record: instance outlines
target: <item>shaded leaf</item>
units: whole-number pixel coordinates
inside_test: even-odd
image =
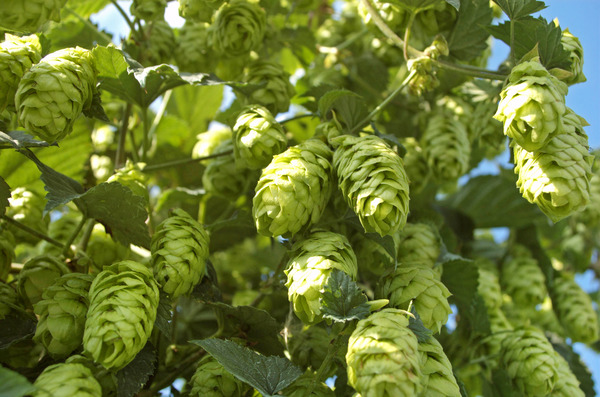
[[[37,389],[22,375],[9,369],[0,366],[0,385],[2,385],[0,392],[0,397],[21,397],[32,393]]]
[[[365,237],[375,242],[381,246],[387,253],[392,258],[396,261],[397,255],[396,245],[392,236],[388,235],[384,236],[383,237],[376,233],[365,233]]]
[[[7,315],[4,319],[0,320],[0,349],[5,349],[18,342],[32,337],[36,329],[36,321],[29,317],[19,312],[18,312]]]
[[[92,102],[89,108],[84,110],[83,113],[86,117],[90,118],[94,118],[107,123],[111,123],[102,105],[101,97],[100,92],[96,90],[93,95]]]
[[[92,14],[101,11],[104,7],[110,3],[110,0],[79,0],[75,2],[69,2],[68,6],[76,13],[82,17],[85,18],[89,17]]]
[[[450,35],[448,43],[450,55],[455,57],[463,61],[468,61],[473,59],[480,55],[487,47],[487,41],[489,34],[485,27],[491,24],[493,17],[491,8],[487,2],[472,0],[462,0],[457,20]]]
[[[347,90],[333,90],[326,93],[319,99],[318,110],[322,117],[327,117],[331,112],[335,113],[336,119],[341,122],[346,130],[351,130],[355,127],[368,115],[368,111],[364,101],[359,95]]]
[[[339,269],[334,269],[331,273],[323,290],[320,300],[323,317],[331,319],[337,322],[344,322],[366,318],[370,312],[370,307],[367,302],[367,297],[349,275]]]
[[[427,343],[432,336],[433,335],[432,331],[425,327],[419,315],[416,310],[414,304],[411,308],[411,313],[415,316],[409,316],[409,324],[408,328],[415,334],[419,343]]]
[[[519,19],[527,16],[534,13],[542,10],[546,8],[546,6],[542,1],[532,0],[493,0],[507,15],[511,20]]]
[[[7,207],[9,206],[9,202],[8,200],[11,196],[10,186],[6,183],[4,179],[0,176],[0,215],[4,215]]]
[[[264,397],[269,397],[293,383],[302,373],[301,369],[292,364],[287,358],[275,356],[264,356],[250,349],[240,346],[234,342],[228,340],[212,339],[205,339],[203,340],[194,340],[190,342],[200,346],[210,354],[228,371],[240,380],[249,384],[260,392]]]
[[[50,23],[49,28],[44,31],[44,35],[50,42],[50,51],[56,51],[60,49],[79,46],[91,50],[97,44],[102,45],[106,45],[110,44],[110,34],[106,32],[102,32],[99,27],[93,25],[93,22],[89,21],[85,22],[72,16],[68,16],[57,23]]]
[[[158,329],[166,338],[171,338],[172,320],[171,308],[172,304],[170,299],[166,293],[165,294],[161,289],[159,303],[157,309],[157,314],[156,319],[154,324],[154,328]]]
[[[135,395],[146,383],[154,371],[156,358],[156,354],[153,347],[149,342],[144,347],[128,365],[116,373],[118,387],[117,388],[117,397],[130,397]]]
[[[11,131],[7,133],[0,131],[0,149],[9,148],[13,148],[17,149],[29,147],[44,147],[51,146],[47,142],[38,140],[34,137],[26,133],[27,132],[16,130],[18,131]]]

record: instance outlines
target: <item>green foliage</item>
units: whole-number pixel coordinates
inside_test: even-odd
[[[29,394],[35,391],[35,387],[22,375],[17,372],[11,370],[0,366],[0,382],[3,386],[0,392],[0,397],[21,397]]]
[[[117,397],[129,397],[133,396],[144,386],[155,369],[156,353],[152,345],[148,343],[127,366],[116,373],[118,389],[117,390]]]
[[[321,302],[323,309],[323,317],[331,319],[337,322],[347,322],[353,320],[359,320],[365,318],[369,313],[369,306],[367,303],[367,298],[348,274],[340,270],[334,269],[330,275],[322,293]]]

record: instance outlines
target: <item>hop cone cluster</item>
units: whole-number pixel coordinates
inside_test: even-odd
[[[106,232],[104,227],[100,224],[95,224],[92,230],[86,251],[87,255],[92,259],[94,267],[99,270],[116,262],[127,258],[129,249],[121,244],[114,241],[110,235]]]
[[[82,364],[72,363],[59,363],[47,367],[38,377],[33,384],[37,389],[32,395],[32,397],[48,397],[67,396],[90,397],[102,397],[102,388],[89,369]]]
[[[192,158],[199,158],[208,156],[217,153],[216,149],[222,142],[230,140],[233,138],[232,131],[227,127],[225,128],[219,128],[206,131],[197,135],[197,141],[192,151]],[[205,164],[210,160],[203,160],[202,163]]]
[[[558,352],[555,353],[557,364],[558,378],[553,388],[551,396],[554,397],[584,397],[585,393],[581,390],[579,381],[576,376],[572,372],[568,363]]]
[[[528,151],[534,151],[540,149],[546,145],[552,137],[562,132],[561,120],[566,111],[565,96],[568,90],[567,85],[553,76],[538,61],[526,61],[515,66],[511,71],[507,84],[501,92],[501,98],[494,118],[502,122],[504,126],[504,134],[511,138],[521,147]]]
[[[564,81],[569,85],[585,82],[587,79],[583,73],[584,53],[583,48],[578,38],[569,32],[568,28],[562,31],[561,43],[564,49],[570,53],[569,55],[571,63],[570,70],[573,75]]]
[[[133,0],[133,1],[130,7],[131,14],[135,17],[143,20],[150,21],[163,18],[165,9],[167,5],[167,0]]]
[[[30,67],[41,60],[41,46],[38,36],[34,35],[19,37],[6,34],[4,41],[0,43],[0,112],[6,109],[12,112],[16,110],[14,101],[14,97],[18,87],[19,82]]]
[[[11,197],[9,200],[10,206],[7,210],[7,215],[11,217],[15,220],[37,231],[45,234],[48,226],[48,217],[43,217],[43,211],[45,204],[45,200],[41,195],[34,191],[20,187],[15,189],[11,193]],[[38,240],[37,238],[17,227],[9,226],[9,230],[13,233],[18,242],[26,242],[34,245]]]
[[[76,47],[62,49],[46,56],[38,63],[32,66],[20,82],[15,97],[15,103],[20,124],[29,132],[49,143],[62,140],[71,132],[74,122],[83,111],[90,108],[96,84],[96,73],[92,53],[86,49]]]
[[[17,293],[11,286],[7,284],[0,280],[0,320],[4,319],[14,308],[10,305],[19,306],[19,297]]]
[[[85,320],[89,304],[88,297],[88,292],[93,279],[91,275],[79,273],[69,273],[57,279],[52,285],[45,289],[42,295],[43,299],[34,305],[34,311],[39,317],[34,340],[42,344],[52,356],[62,358],[67,356],[81,345],[83,336]]]
[[[206,356],[199,364],[195,372],[190,380],[191,390],[189,395],[192,397],[219,397],[223,396],[234,397],[242,397],[248,390],[248,386],[236,378],[230,373],[218,362],[212,356]]]
[[[252,169],[261,169],[268,165],[271,161],[274,155],[282,152],[286,149],[287,141],[283,128],[274,118],[268,109],[259,105],[252,105],[244,108],[237,118],[236,123],[233,129],[235,134],[234,143],[234,153],[236,161],[241,166]]]
[[[421,390],[421,366],[417,339],[413,332],[408,328],[409,322],[404,311],[388,308],[372,314],[365,319],[359,321],[348,342],[348,350],[346,355],[348,382],[361,396],[416,396]]]
[[[334,153],[333,162],[339,185],[347,203],[358,216],[363,227],[366,232],[376,232],[382,236],[394,234],[405,225],[408,213],[409,193],[408,178],[404,169],[402,159],[380,138],[373,136],[354,137],[350,136],[342,136],[333,140],[339,145]]]
[[[209,24],[201,22],[193,22],[187,21],[180,30],[177,42],[177,47],[175,53],[175,59],[180,71],[193,73],[202,72],[207,72],[214,69],[216,65],[216,60],[211,53],[209,46]]]
[[[19,274],[18,285],[18,291],[25,301],[33,305],[39,302],[42,298],[43,291],[48,287],[53,284],[54,280],[70,272],[64,262],[52,256],[46,255],[41,255],[30,259],[24,265]]]
[[[399,265],[397,269],[385,277],[379,284],[378,295],[381,298],[387,298],[391,307],[407,310],[411,302],[417,311],[423,322],[426,327],[434,332],[439,332],[442,326],[447,322],[448,316],[452,311],[448,303],[447,298],[451,295],[447,288],[437,279],[437,274],[431,269],[422,265]]]
[[[106,268],[95,277],[89,292],[90,305],[88,310],[83,339],[84,353],[107,369],[115,371],[125,367],[145,345],[151,333],[156,316],[159,298],[159,291],[150,269],[139,263],[127,260],[116,263]]]
[[[423,386],[423,395],[428,396],[445,397],[457,397],[461,395],[456,379],[453,373],[452,366],[441,345],[434,337],[430,337],[427,342],[419,342],[418,349],[421,359],[421,363],[422,375],[421,382]]]
[[[246,103],[251,104],[259,104],[265,107],[274,114],[276,114],[287,111],[290,105],[290,99],[294,96],[295,92],[294,86],[289,82],[290,76],[283,68],[280,64],[275,62],[258,60],[250,64],[243,80],[248,83],[260,85],[260,87],[248,95],[246,99]]]
[[[545,278],[537,262],[525,248],[521,247],[522,249],[515,250],[511,259],[505,262],[502,268],[501,280],[502,289],[511,296],[513,301],[519,306],[533,308],[538,304],[542,303],[547,293],[545,285]]]
[[[186,212],[180,209],[174,209],[170,216],[157,227],[151,243],[152,261],[155,279],[164,291],[174,299],[182,295],[187,295],[202,278],[206,272],[206,260],[208,256],[209,236],[205,229]]]
[[[528,396],[549,396],[558,379],[558,364],[555,351],[542,332],[535,328],[531,327],[507,333],[502,342],[499,361],[501,365],[505,370],[518,390]]]
[[[324,382],[315,382],[315,374],[309,371],[307,371],[293,382],[291,385],[282,390],[282,394],[288,397],[334,397],[335,395],[334,391],[328,387]]]
[[[11,266],[13,261],[15,257],[15,253],[14,249],[15,245],[15,241],[14,237],[10,231],[6,230],[1,230],[0,233],[0,281],[6,281],[10,272]]]
[[[128,160],[124,168],[116,170],[115,174],[110,177],[106,182],[118,182],[131,190],[133,194],[144,198],[145,203],[148,203],[149,199],[149,194],[146,185],[148,179],[146,175],[142,173],[140,166],[144,167],[144,163],[140,163],[136,164]]]
[[[266,14],[264,10],[258,3],[245,0],[232,0],[221,7],[217,12],[211,25],[213,46],[219,54],[231,57],[246,55],[251,51],[258,49],[261,45],[265,34],[266,26]]]
[[[599,328],[597,315],[592,305],[592,301],[587,293],[581,289],[571,276],[562,273],[555,277],[550,293],[554,310],[559,321],[565,330],[568,336],[574,341],[578,342],[591,343],[599,339]]]
[[[292,236],[304,228],[317,222],[320,218],[329,200],[332,190],[332,184],[331,151],[327,145],[316,139],[310,139],[300,144],[289,148],[281,154],[275,156],[269,165],[263,170],[255,189],[255,195],[253,199],[253,215],[258,233],[269,236]]]
[[[531,152],[516,144],[514,146],[515,173],[519,176],[517,183],[521,193],[529,202],[534,203],[552,220],[556,222],[584,208],[589,202],[591,171],[593,157],[588,151],[588,140],[582,126],[582,119],[569,109],[562,119],[564,132],[555,136],[541,149]]]
[[[0,28],[8,30],[30,33],[34,32],[45,23],[50,20],[56,21],[60,21],[60,12],[67,0],[11,0],[0,2]]]
[[[349,275],[352,279],[356,279],[357,273],[357,266],[356,257],[349,242],[343,235],[331,232],[318,230],[312,232],[306,239],[300,240],[293,245],[285,273],[287,277],[288,298],[292,303],[295,314],[306,324],[313,324],[321,321],[321,305],[320,301],[321,291],[327,283],[330,275],[335,268]]]
[[[397,258],[400,263],[405,264],[422,264],[428,267],[433,268],[440,253],[440,244],[437,232],[431,225],[424,223],[407,223],[403,229],[398,234],[398,240]]]

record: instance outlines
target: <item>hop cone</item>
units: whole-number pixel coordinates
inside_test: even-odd
[[[572,372],[568,363],[559,353],[555,352],[557,367],[558,377],[551,394],[552,397],[584,397],[585,393],[581,390],[579,381],[576,376]]]
[[[440,244],[437,232],[433,227],[425,223],[407,223],[403,229],[399,232],[398,253],[398,261],[403,264],[422,264],[428,267],[433,268],[440,253]]]
[[[106,182],[118,182],[130,189],[134,194],[143,198],[147,204],[149,200],[149,194],[146,185],[148,179],[146,175],[142,173],[140,166],[144,167],[144,163],[135,164],[129,161],[128,160],[124,168],[116,170],[115,174],[110,177]]]
[[[457,397],[461,395],[457,382],[452,370],[452,366],[441,345],[434,337],[430,337],[428,341],[423,343],[419,343],[418,350],[421,357],[421,363],[422,375],[421,382],[424,389],[422,394],[426,396],[445,397]]]
[[[41,255],[33,258],[27,261],[20,272],[18,282],[18,291],[25,301],[33,305],[39,302],[42,298],[43,291],[53,283],[58,278],[70,272],[63,261],[61,261],[55,257],[47,255]]]
[[[266,28],[266,13],[257,3],[244,0],[232,0],[221,7],[215,15],[213,24],[211,25],[213,46],[219,54],[231,57],[245,55],[261,46],[264,36]]]
[[[596,161],[595,166],[593,166],[594,173],[590,179],[590,203],[584,210],[577,214],[577,220],[583,220],[588,227],[595,227],[600,225],[600,161]],[[600,159],[600,152],[596,152],[595,156]]]
[[[362,232],[358,232],[352,237],[351,242],[361,271],[365,270],[378,276],[382,275],[387,269],[393,268],[396,264],[396,259],[390,255],[388,251],[379,243],[372,239],[367,237]],[[391,237],[397,237],[395,235]]]
[[[15,220],[37,231],[45,234],[48,226],[48,217],[44,217],[43,212],[45,204],[45,199],[40,195],[34,191],[28,190],[22,187],[14,189],[11,193],[11,197],[9,200],[10,206],[7,210],[7,215],[11,217]],[[9,230],[11,231],[18,242],[24,242],[34,244],[39,240],[30,234],[16,227],[9,226]]]
[[[1,281],[0,282],[0,320],[4,319],[14,308],[10,305],[19,306],[19,297],[16,291],[9,285]]]
[[[103,397],[111,397],[117,395],[117,378],[115,373],[106,370],[100,365],[95,363],[90,359],[81,355],[73,355],[69,357],[64,361],[69,364],[79,364],[84,366],[90,370],[93,376],[98,382],[102,389],[102,393]]]
[[[165,9],[167,5],[167,0],[133,0],[133,1],[130,7],[131,14],[135,17],[143,20],[150,21],[163,18]]]
[[[530,152],[515,144],[513,148],[514,152],[515,170],[519,177],[517,183],[521,193],[529,202],[534,203],[554,222],[570,215],[575,212],[584,208],[589,202],[591,171],[593,156],[588,153],[588,139],[582,127],[582,121],[576,114],[569,110],[563,118],[564,132],[552,138],[545,147],[534,152]]]
[[[441,182],[456,180],[468,170],[471,149],[467,131],[464,125],[454,118],[448,116],[447,112],[439,112],[432,115],[428,122],[421,139],[421,145],[423,149],[424,155],[435,179]]]
[[[124,44],[124,50],[143,65],[148,66],[157,65],[165,63],[169,63],[173,54],[177,47],[175,35],[168,23],[161,19],[145,24],[141,32],[143,38],[139,42],[135,36],[130,36]]]
[[[248,386],[236,378],[230,373],[218,362],[212,356],[206,356],[199,364],[195,372],[190,380],[191,390],[189,396],[194,397],[242,397],[248,390]]]
[[[214,13],[226,0],[179,0],[179,15],[187,20],[191,20],[203,22],[210,22]]]
[[[315,381],[315,374],[309,371],[307,371],[281,392],[284,396],[291,397],[335,397],[335,392],[324,383]],[[312,389],[312,392],[307,392]]]
[[[545,283],[545,277],[535,259],[534,260],[525,248],[525,251],[515,252],[513,258],[504,263],[502,268],[501,281],[503,291],[510,295],[515,303],[520,306],[532,308],[543,302],[544,298],[547,294]]]
[[[75,211],[71,211],[62,213],[60,217],[50,222],[47,229],[47,235],[52,238],[60,242],[68,241],[68,239],[75,230],[81,219],[81,215]],[[42,239],[37,246],[39,252],[49,255],[60,256],[62,253],[62,248],[54,245]]]
[[[206,266],[205,262],[208,257],[209,236],[205,229],[186,212],[180,209],[174,209],[170,216],[157,227],[151,243],[152,261],[155,279],[165,292],[175,299],[182,295],[187,295],[202,278],[206,272]]]
[[[491,271],[479,267],[478,272],[478,292],[482,297],[488,310],[492,310],[499,309],[503,300],[499,280],[497,275]]]
[[[492,117],[497,109],[496,103],[491,101],[483,101],[477,103],[473,110],[472,117],[469,118],[468,131],[471,142],[475,144],[477,149],[482,152],[482,156],[488,159],[492,159],[496,157],[506,149],[506,138],[502,131],[502,123]]]
[[[14,98],[19,82],[32,65],[40,61],[41,57],[41,46],[38,36],[34,35],[21,37],[14,36],[7,34],[4,41],[0,43],[0,112],[7,109],[14,113],[15,109]]]
[[[329,200],[332,191],[331,150],[322,142],[316,139],[310,139],[300,144],[289,148],[281,154],[275,156],[269,165],[263,169],[261,176],[256,186],[253,201],[253,213],[258,233],[269,236],[292,236],[302,229],[317,222],[320,218]]]
[[[348,382],[363,397],[389,396],[417,396],[421,389],[421,367],[417,339],[413,332],[408,328],[409,322],[404,311],[389,308],[372,314],[365,319],[359,321],[348,342],[348,350],[346,355]]]
[[[236,121],[234,128],[235,137],[234,144],[234,152],[236,160],[241,166],[252,169],[258,169],[263,168],[269,164],[275,154],[279,154],[286,149],[287,141],[282,127],[273,117],[271,113],[267,108],[257,105],[252,105],[243,109]]]
[[[505,370],[518,390],[528,396],[549,396],[558,378],[558,364],[555,351],[542,332],[532,327],[507,333],[502,342],[502,347],[499,360],[501,365]]]
[[[288,347],[292,362],[304,369],[318,370],[326,357],[329,346],[333,338],[326,329],[318,326],[310,326],[303,329],[300,333],[292,335],[288,342]],[[333,362],[325,373],[332,375],[336,369]]]
[[[448,303],[447,298],[451,295],[447,288],[437,279],[437,274],[431,269],[422,265],[399,265],[396,270],[385,277],[379,285],[378,292],[379,298],[388,298],[390,307],[407,310],[411,302],[417,311],[426,327],[434,332],[440,332],[442,326],[447,322],[448,316],[452,311]]]
[[[202,72],[208,72],[212,70],[216,67],[216,60],[209,47],[209,24],[200,22],[193,22],[187,21],[180,30],[177,42],[177,47],[175,53],[175,58],[180,71],[193,73]]]
[[[50,354],[55,357],[64,358],[80,346],[82,342],[85,320],[89,304],[88,297],[88,292],[93,279],[91,275],[79,273],[69,273],[59,278],[50,286],[44,290],[43,299],[34,305],[34,311],[39,317],[34,340],[44,345]]]
[[[349,242],[343,235],[325,231],[313,231],[306,239],[300,240],[293,245],[286,271],[287,278],[288,298],[293,305],[294,313],[306,324],[313,324],[321,321],[321,306],[320,301],[321,291],[327,283],[330,275],[335,268],[349,275],[352,279],[356,279],[357,273],[357,264],[355,255]]]
[[[93,58],[90,51],[79,47],[62,49],[46,56],[38,63],[32,66],[20,82],[15,97],[15,105],[17,109],[20,124],[27,130],[41,139],[50,143],[62,140],[71,132],[75,121],[83,111],[90,108],[96,83],[96,73]]]
[[[86,251],[87,255],[92,259],[94,267],[99,270],[116,262],[127,258],[129,249],[121,244],[114,241],[110,235],[106,232],[104,227],[100,224],[95,224],[92,230]]]
[[[59,397],[66,396],[89,397],[102,397],[102,390],[100,385],[93,376],[91,370],[81,364],[73,363],[59,363],[48,367],[38,376],[33,385],[38,389],[31,395],[34,397]]]
[[[408,137],[403,140],[402,143],[405,147],[407,151],[403,159],[404,161],[404,167],[409,180],[409,184],[411,193],[418,193],[424,188],[429,180],[431,175],[429,166],[425,158],[424,153],[419,143],[413,137]]]
[[[251,92],[244,101],[248,104],[258,104],[265,107],[274,114],[276,114],[287,111],[290,105],[290,100],[295,94],[294,86],[289,81],[290,75],[284,71],[282,66],[275,62],[258,60],[250,64],[244,78],[246,83],[261,85],[257,90]]]
[[[0,2],[0,28],[4,29],[30,33],[37,31],[39,27],[50,20],[56,21],[60,21],[60,12],[67,0],[9,0]]]
[[[501,98],[494,118],[502,122],[504,126],[504,134],[511,138],[520,146],[528,151],[534,151],[540,149],[546,145],[552,137],[562,132],[561,120],[566,111],[565,96],[568,90],[567,85],[550,74],[538,61],[528,61],[515,66],[510,73],[508,83],[501,92]]]
[[[192,152],[192,157],[194,159],[208,156],[217,153],[216,149],[222,142],[230,140],[233,138],[232,131],[227,127],[225,128],[219,128],[206,131],[197,135],[197,141]],[[205,164],[211,160],[203,160],[202,163]]]
[[[557,317],[569,337],[576,342],[591,343],[599,339],[598,319],[590,298],[588,294],[580,288],[571,276],[561,273],[555,277],[553,285],[550,291],[553,307]]]
[[[126,366],[145,345],[151,333],[156,316],[159,297],[158,287],[150,269],[139,263],[127,260],[116,263],[106,268],[95,277],[89,292],[89,298],[90,304],[85,325],[83,339],[84,353],[109,370],[116,371]]]
[[[583,48],[578,38],[570,33],[568,28],[562,31],[561,42],[564,49],[570,53],[570,58],[571,64],[570,69],[572,76],[564,81],[569,85],[584,82],[587,80],[583,73],[584,53]]]
[[[340,145],[334,152],[333,162],[339,185],[348,205],[355,211],[366,233],[376,232],[382,236],[394,234],[405,225],[408,212],[409,195],[408,178],[404,170],[402,159],[381,139],[375,136],[354,137],[350,136],[343,136],[333,140]]]
[[[0,281],[6,281],[10,272],[12,262],[15,258],[15,253],[14,249],[15,245],[15,240],[11,232],[7,230],[2,230],[0,233]]]

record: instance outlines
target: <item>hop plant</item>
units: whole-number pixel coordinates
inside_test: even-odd
[[[231,140],[233,136],[231,129],[228,127],[212,129],[197,135],[197,141],[192,151],[192,158],[195,159],[208,156],[217,153],[216,148],[225,141]],[[202,163],[207,164],[210,160],[203,160]]]
[[[56,22],[60,21],[60,12],[67,0],[15,0],[13,1],[3,1],[0,5],[0,28],[12,31],[31,33],[36,31],[45,23],[51,20]]]
[[[339,185],[347,203],[358,216],[363,227],[366,232],[376,232],[382,236],[394,234],[405,225],[408,213],[409,193],[408,178],[404,169],[402,160],[382,139],[375,136],[354,137],[350,136],[342,136],[333,140],[335,144],[339,145],[334,152],[333,162]]]
[[[562,121],[564,132],[552,138],[545,147],[531,153],[517,144],[513,144],[515,167],[514,171],[519,175],[517,184],[523,197],[532,203],[536,204],[552,221],[556,222],[584,208],[589,202],[591,171],[593,156],[588,153],[588,140],[582,126],[582,119],[570,110],[564,116]]]
[[[242,397],[248,391],[249,387],[244,383],[240,381],[227,371],[220,363],[210,356],[205,356],[200,362],[190,381],[191,390],[189,395],[193,397],[219,397],[223,396],[232,397]]]
[[[442,326],[447,322],[448,316],[452,311],[447,300],[451,294],[448,290],[437,278],[437,274],[429,268],[422,265],[400,265],[392,272],[384,277],[379,284],[377,295],[381,298],[389,299],[389,305],[395,308],[407,310],[411,303],[415,307],[425,326],[435,332],[440,332]]]
[[[0,112],[7,109],[12,112],[16,111],[14,99],[18,86],[18,84],[28,70],[41,59],[41,45],[38,36],[34,35],[18,37],[6,33],[4,42],[0,42]]]
[[[44,234],[47,232],[48,222],[48,217],[43,216],[43,211],[45,204],[44,198],[36,192],[22,187],[14,189],[11,193],[11,197],[9,200],[10,206],[7,210],[7,215],[32,229]],[[25,242],[31,244],[35,244],[39,239],[28,233],[23,231],[19,228],[9,225],[9,231],[12,232],[18,242]]]
[[[571,76],[564,81],[569,85],[585,82],[587,79],[583,73],[584,53],[583,48],[578,38],[570,33],[568,28],[563,31],[562,30],[561,43],[564,49],[569,52],[569,56],[571,63],[570,68]]]
[[[551,394],[552,397],[584,397],[585,394],[580,387],[580,383],[576,376],[572,372],[568,363],[558,352],[555,352],[555,356],[557,364],[558,377]]]
[[[165,63],[169,63],[176,48],[176,39],[173,30],[166,21],[159,19],[144,25],[140,33],[142,37],[139,39],[133,35],[124,43],[124,50],[144,66],[151,66]]]
[[[96,276],[89,291],[89,307],[84,329],[83,341],[84,353],[110,371],[116,371],[126,366],[145,345],[151,333],[156,316],[159,297],[158,287],[150,269],[137,262],[126,260],[114,264],[106,268]]]
[[[409,13],[404,11],[400,5],[393,3],[388,3],[384,1],[374,0],[373,4],[378,13],[388,26],[393,30],[397,31],[401,30],[403,25],[408,21]],[[364,24],[371,29],[378,30],[369,12],[361,1],[358,5],[358,12]]]
[[[409,92],[415,96],[420,96],[424,93],[432,90],[439,86],[439,81],[437,77],[437,71],[433,64],[433,60],[428,56],[421,56],[417,58],[411,59],[407,62],[407,66],[410,72],[414,72],[415,76],[409,81]]]
[[[406,312],[396,309],[388,308],[372,314],[365,319],[359,321],[348,342],[348,350],[346,355],[348,382],[361,396],[416,396],[422,390],[421,379],[422,373],[417,339],[413,332],[408,328],[409,323]]]
[[[492,117],[497,109],[496,103],[492,101],[480,101],[475,106],[472,115],[469,119],[468,130],[470,141],[475,144],[477,149],[482,151],[483,158],[492,159],[496,157],[506,149],[506,138],[502,131],[502,123]],[[474,161],[478,161],[477,157]]]
[[[562,132],[562,125],[561,120],[566,111],[565,96],[568,90],[567,85],[553,76],[538,62],[534,60],[521,63],[512,69],[508,79],[508,83],[501,92],[501,98],[494,118],[502,122],[504,127],[504,134],[513,139],[516,144],[528,151],[535,151],[544,147],[552,137]]]
[[[558,364],[555,351],[542,332],[535,328],[531,327],[517,330],[507,333],[502,342],[500,356],[500,364],[507,372],[515,387],[522,393],[529,396],[549,396],[558,379]]]
[[[15,258],[15,241],[14,237],[10,231],[6,230],[0,230],[0,281],[6,281],[10,272],[11,267],[12,263]]]
[[[441,111],[433,113],[429,120],[421,138],[421,144],[424,154],[433,176],[438,181],[443,182],[456,180],[468,170],[471,148],[467,131],[464,125],[445,111]]]
[[[281,154],[275,156],[269,165],[263,170],[255,189],[255,195],[253,199],[253,215],[258,233],[268,236],[291,236],[317,222],[320,218],[329,200],[332,190],[331,151],[327,145],[316,139],[310,139],[300,144],[289,148]]]
[[[492,311],[500,308],[503,300],[498,276],[494,272],[480,267],[478,270],[478,286],[477,291],[483,299],[488,311]]]
[[[180,209],[174,209],[169,217],[157,227],[151,243],[152,261],[155,279],[164,291],[174,299],[180,296],[189,294],[206,273],[206,260],[208,256],[209,236],[205,229],[186,212]]]
[[[334,397],[335,395],[334,391],[328,387],[324,382],[316,382],[314,373],[307,371],[282,391],[282,394],[288,397]]]
[[[422,373],[421,382],[423,386],[423,395],[441,397],[457,397],[461,395],[456,379],[453,373],[452,366],[441,345],[435,337],[431,337],[425,342],[419,342],[418,349],[421,359],[421,365]]]
[[[127,259],[129,249],[121,244],[114,241],[110,235],[106,232],[104,227],[100,224],[96,224],[93,228],[87,245],[86,252],[92,261],[94,268],[101,271],[103,268],[121,260]]]
[[[187,21],[180,30],[178,38],[176,51],[174,56],[180,71],[193,73],[202,72],[208,72],[216,67],[216,60],[213,53],[210,51],[209,42],[209,23]]]
[[[83,111],[89,109],[91,105],[96,85],[96,72],[93,57],[91,51],[79,47],[63,49],[52,53],[42,58],[40,62],[32,66],[25,74],[19,84],[15,97],[15,104],[18,114],[19,123],[32,134],[49,143],[62,140],[71,132],[75,121]]]
[[[320,299],[322,290],[326,285],[333,270],[337,269],[349,275],[352,279],[356,279],[357,273],[357,266],[356,257],[349,242],[344,235],[326,231],[317,230],[310,233],[308,237],[298,241],[293,245],[285,273],[287,277],[288,298],[292,303],[295,314],[306,324],[315,324],[322,320],[322,315]]]
[[[407,223],[403,229],[398,233],[398,241],[397,258],[400,263],[405,264],[421,264],[433,269],[440,254],[440,243],[437,231],[431,225],[424,223]]]
[[[54,280],[70,272],[64,262],[52,256],[46,255],[41,255],[30,259],[24,265],[19,274],[18,283],[18,289],[19,293],[24,300],[32,305],[38,303],[42,298],[43,291],[48,287],[53,284]]]
[[[570,338],[576,342],[591,343],[599,339],[599,328],[598,319],[590,298],[588,294],[574,281],[573,277],[565,273],[558,273],[549,291],[552,301],[553,308],[559,321]]]
[[[142,173],[142,168],[146,165],[143,163],[135,163],[128,161],[124,167],[116,170],[115,174],[110,177],[106,182],[117,182],[130,189],[132,193],[143,198],[146,204],[149,202],[149,194],[146,185],[147,185],[148,177]]]
[[[291,357],[291,361],[304,369],[318,370],[325,359],[332,337],[325,328],[317,326],[304,326],[301,332],[292,334],[292,336],[288,341],[288,349]],[[333,361],[325,372],[330,375],[334,373],[336,368]]]
[[[164,11],[167,5],[167,0],[133,0],[133,1],[130,7],[131,14],[135,17],[143,20],[150,21],[158,19],[162,19],[164,16]]]
[[[387,270],[393,268],[396,264],[396,258],[392,257],[388,251],[379,243],[367,237],[362,233],[355,233],[352,237],[351,242],[361,271],[367,271],[375,275],[380,276]],[[395,234],[392,238],[396,237]]]
[[[245,100],[245,104],[258,104],[264,106],[271,112],[275,114],[287,111],[290,105],[290,100],[295,94],[294,86],[290,82],[290,76],[279,63],[269,61],[257,60],[249,65],[244,77],[244,81],[250,84],[260,85],[260,87],[250,93]]]
[[[68,273],[56,279],[54,283],[44,290],[41,301],[34,305],[34,311],[39,318],[35,334],[33,339],[42,344],[53,357],[64,358],[81,345],[83,336],[84,325],[89,303],[88,298],[88,291],[94,277],[90,275],[79,273]]]
[[[64,361],[68,364],[79,364],[84,366],[90,370],[93,376],[93,378],[97,380],[101,387],[103,397],[117,396],[117,378],[115,373],[106,370],[100,365],[95,363],[90,359],[81,355],[72,355]]]
[[[214,16],[214,21],[211,26],[212,38],[212,42],[217,53],[230,57],[240,56],[248,54],[250,51],[258,49],[261,45],[265,34],[266,26],[266,14],[264,10],[258,3],[244,0],[233,0],[223,5]]]
[[[405,147],[407,151],[403,158],[405,170],[409,180],[410,193],[416,193],[421,192],[428,182],[431,176],[430,168],[424,155],[424,152],[418,141],[412,137],[408,137],[403,140],[402,143]]]
[[[94,378],[90,369],[81,364],[73,363],[59,363],[47,367],[35,380],[34,385],[37,389],[31,396],[36,397],[76,396],[86,397],[102,397],[102,389],[98,381]]]
[[[221,5],[225,3],[225,0],[179,0],[179,15],[187,20],[203,22],[210,22],[214,13]]]
[[[4,319],[7,315],[11,313],[13,309],[13,306],[19,306],[19,297],[16,291],[9,285],[0,280],[0,320]]]
[[[524,247],[519,247],[520,249],[515,250],[511,259],[505,262],[502,268],[501,281],[502,288],[512,299],[518,306],[534,308],[537,304],[542,303],[547,293],[545,285],[545,278],[537,262]]]

